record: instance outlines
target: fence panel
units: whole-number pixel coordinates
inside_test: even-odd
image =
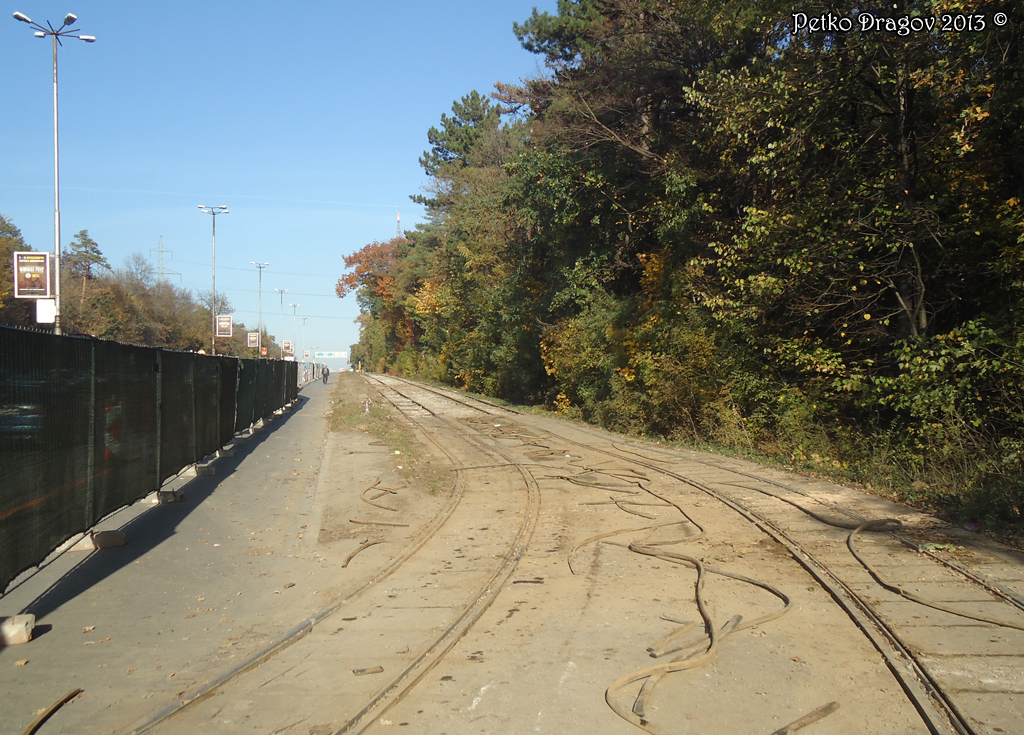
[[[297,364],[209,356],[132,346],[84,337],[61,336],[0,326],[0,592],[22,571],[37,564],[65,540],[92,527],[99,519],[155,490],[166,479],[225,445],[236,432],[267,416],[297,396]]]
[[[97,340],[93,342],[96,356],[95,386],[93,408],[95,418],[93,447],[94,493],[92,517],[100,518],[122,506],[132,503],[160,486],[160,478],[157,464],[159,428],[157,398],[157,350]]]
[[[195,405],[193,396],[195,355],[191,353],[164,351],[161,356],[161,395],[160,418],[162,444],[160,464],[160,482],[174,475],[183,468],[197,461],[195,446]]]
[[[238,364],[237,391],[236,403],[237,407],[235,425],[235,432],[241,432],[254,424],[258,417],[256,413],[257,401],[257,379],[260,361],[252,359],[239,359]]]
[[[91,340],[71,338],[54,339],[51,335],[4,328],[0,330],[0,590],[17,574],[45,558],[48,553],[66,539],[91,525],[89,473],[91,414],[90,407],[92,360]]]
[[[194,414],[197,418],[195,426],[195,457],[193,461],[198,462],[224,445],[219,442],[219,420],[220,412],[219,403],[220,393],[219,389],[220,363],[223,358],[195,354],[194,391],[193,395],[195,410]]]

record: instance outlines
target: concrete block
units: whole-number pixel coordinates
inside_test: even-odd
[[[210,462],[202,463],[196,465],[196,473],[200,476],[212,476],[216,474],[216,469],[212,461]]]
[[[184,493],[179,489],[171,489],[169,490],[159,490],[157,494],[158,502],[160,504],[177,503],[184,502]]]
[[[119,547],[124,546],[126,542],[126,534],[121,531],[92,531],[74,545],[69,551],[92,551],[100,549]]]
[[[0,617],[0,647],[17,645],[26,643],[31,640],[36,620],[34,614],[26,614],[9,617]]]
[[[236,451],[234,446],[229,445],[217,451],[217,456],[219,457],[232,458],[236,456]]]

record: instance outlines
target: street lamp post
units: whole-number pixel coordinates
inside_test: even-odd
[[[262,321],[262,269],[270,265],[267,263],[258,263],[251,260],[251,264],[255,265],[259,270],[259,322],[258,331],[260,341],[262,345],[262,336],[263,332]]]
[[[296,322],[296,309],[302,304],[289,304],[293,309],[293,356],[297,351],[297,347],[294,343],[297,333]]]
[[[216,302],[216,290],[215,286],[216,278],[216,216],[229,213],[226,205],[215,206],[197,205],[200,210],[212,216],[212,278],[211,301],[212,332],[211,341],[211,355],[216,355],[216,350],[215,343],[217,327]]]
[[[70,13],[66,15],[61,26],[55,29],[50,22],[46,20],[46,27],[34,22],[21,12],[16,12],[12,15],[16,20],[26,23],[36,29],[34,35],[38,38],[52,37],[53,46],[53,98],[54,120],[54,242],[54,269],[55,277],[54,284],[55,310],[54,333],[61,334],[61,256],[60,233],[59,188],[59,147],[58,124],[58,46],[61,38],[77,38],[88,43],[95,42],[95,36],[75,35],[79,28],[67,28],[78,20],[76,15]]]
[[[305,351],[305,339],[306,321],[309,317],[307,316],[302,317],[303,321],[302,344],[302,351],[303,359],[306,360]]]
[[[283,345],[284,341],[283,334],[283,295],[289,292],[289,289],[275,289],[275,292],[279,292],[280,296],[281,331],[280,334],[280,345],[281,359],[284,360],[284,349]]]

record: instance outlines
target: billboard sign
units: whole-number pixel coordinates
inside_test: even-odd
[[[233,315],[218,315],[216,318],[216,337],[229,337],[233,336]]]
[[[32,252],[14,252],[15,291],[14,296],[18,298],[48,299],[52,297],[50,289],[50,259],[48,253]]]
[[[247,346],[250,348],[258,348],[260,345],[260,332],[248,332],[247,335]]]

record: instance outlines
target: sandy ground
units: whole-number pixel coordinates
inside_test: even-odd
[[[340,374],[303,388],[300,405],[259,434],[239,441],[236,457],[217,460],[217,476],[189,480],[184,504],[133,506],[104,524],[128,532],[129,545],[86,555],[65,555],[0,600],[0,616],[29,610],[38,616],[38,637],[27,645],[0,650],[0,734],[20,733],[37,713],[71,688],[85,691],[48,720],[40,733],[131,733],[238,667],[250,667],[204,698],[152,727],[155,732],[280,733],[388,732],[396,728],[425,733],[771,733],[835,701],[834,710],[802,733],[926,733],[930,728],[905,691],[923,676],[943,689],[974,733],[1018,732],[1024,714],[1022,611],[889,535],[863,534],[855,546],[894,587],[943,601],[944,607],[1008,621],[1011,628],[922,606],[881,586],[847,548],[849,531],[822,523],[805,510],[833,517],[901,518],[921,544],[938,538],[944,552],[1011,598],[1024,590],[1020,555],[932,519],[847,488],[732,459],[628,440],[547,417],[489,413],[406,387],[402,419],[377,388],[355,374]],[[912,661],[862,628],[869,613],[892,626]],[[845,610],[835,596],[844,587],[869,600],[869,612]],[[729,505],[731,501],[770,519],[768,527]],[[706,655],[709,625],[720,632],[712,655]],[[779,538],[793,539],[811,561],[798,555]],[[337,408],[341,427],[330,431],[328,416]],[[289,644],[260,658],[275,641]],[[635,701],[646,681],[644,705]]]

